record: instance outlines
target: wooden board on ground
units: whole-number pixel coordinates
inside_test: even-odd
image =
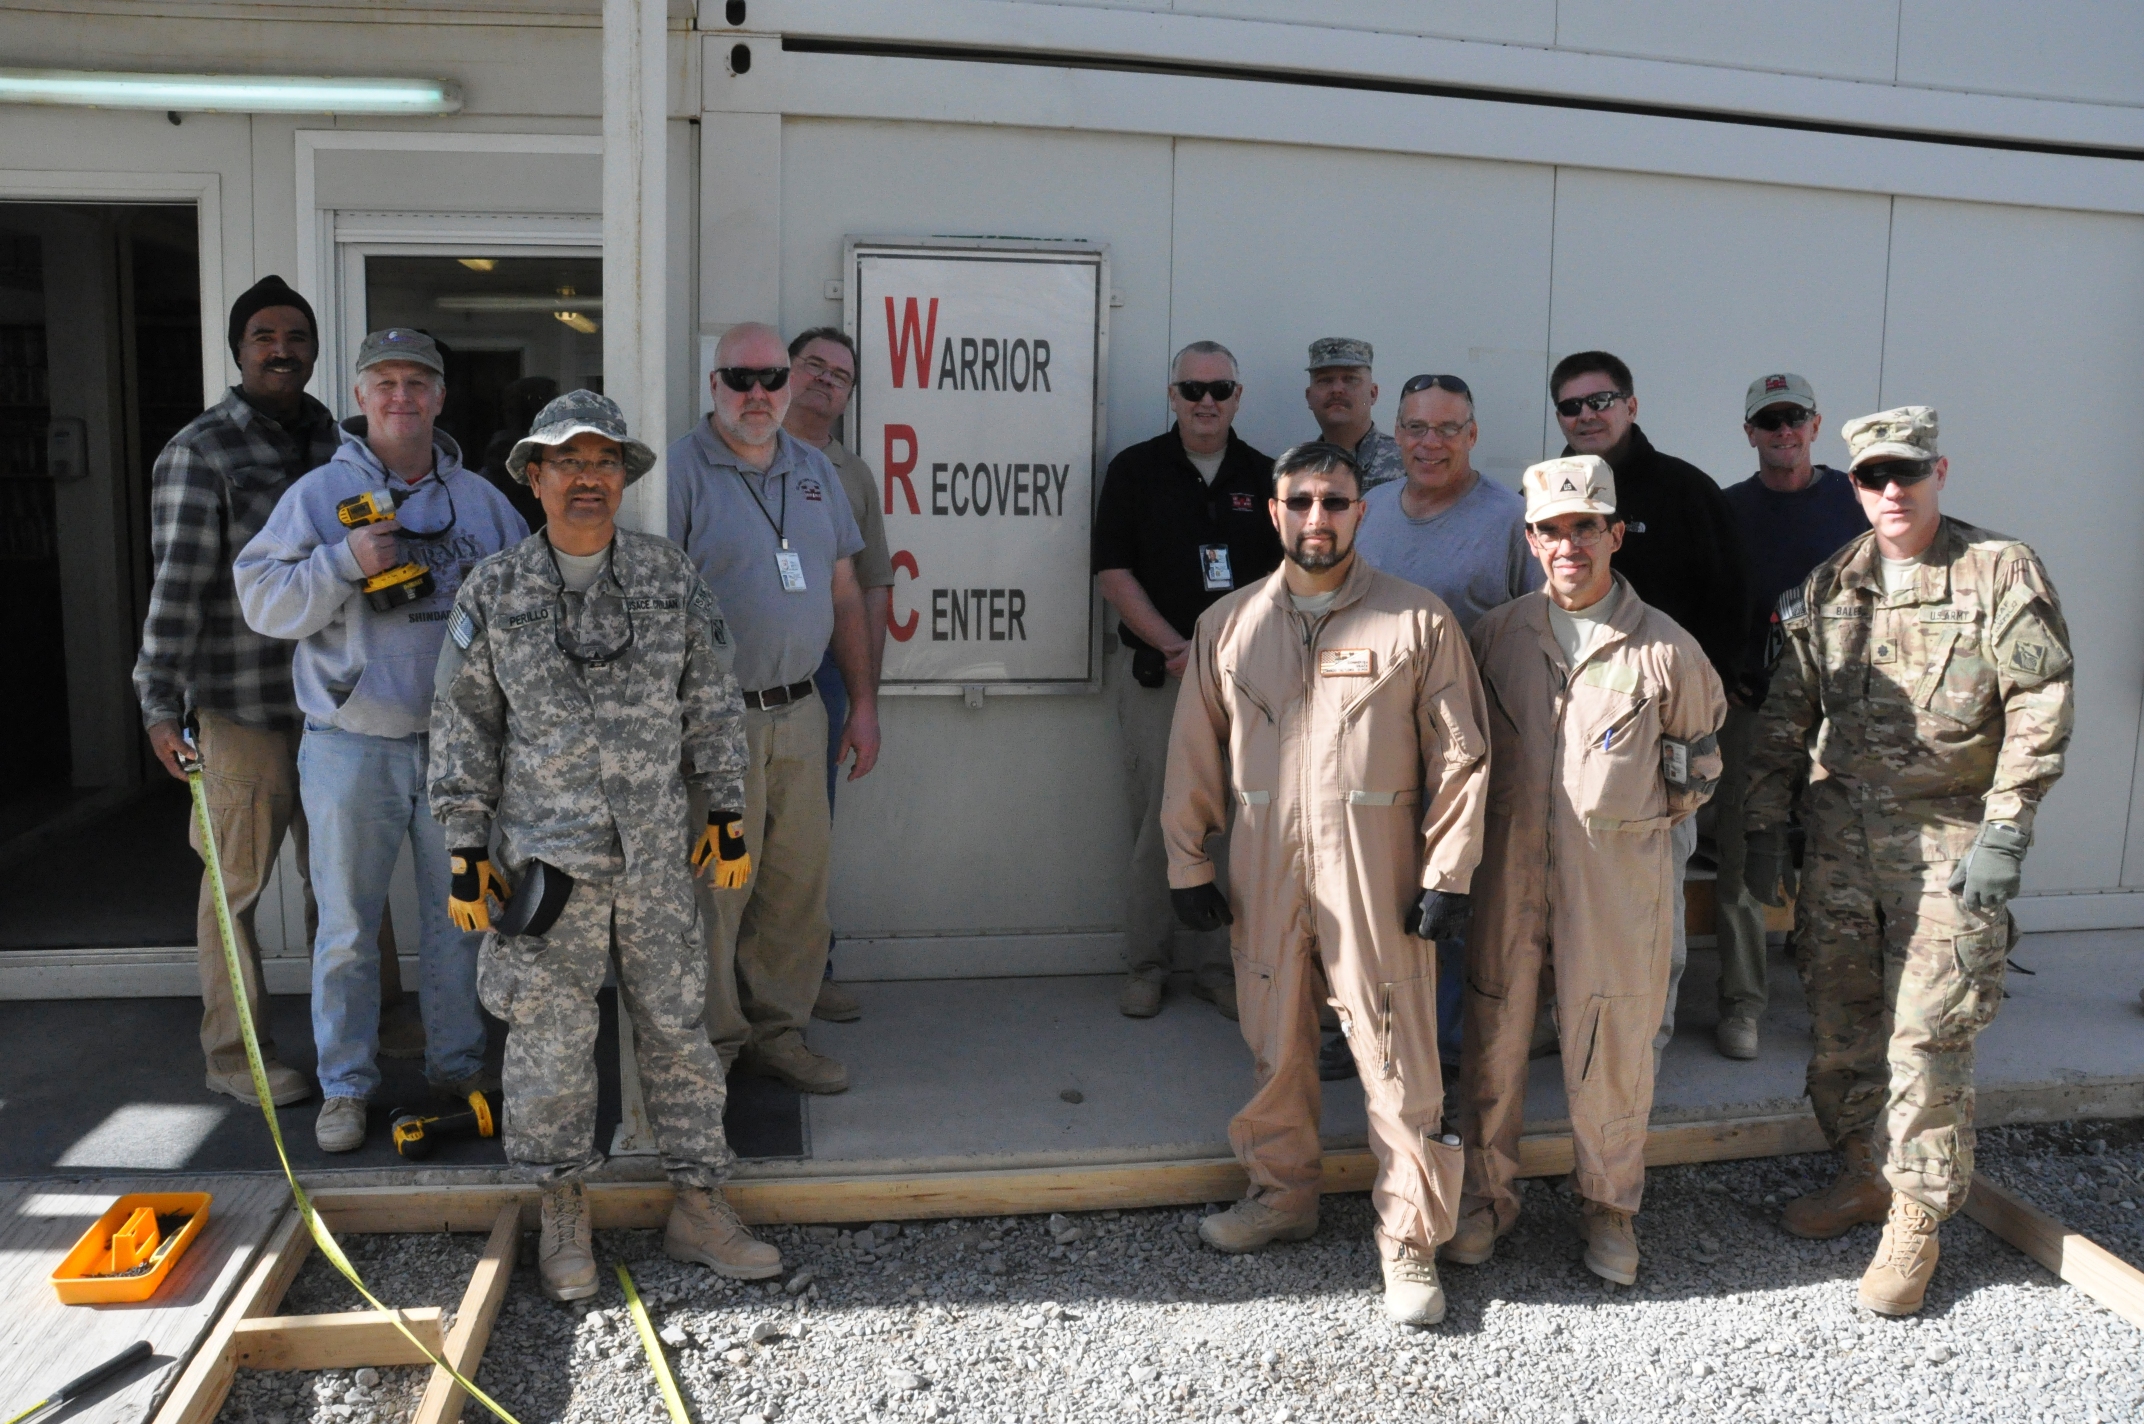
[[[1974,1177],[1965,1213],[2063,1279],[2136,1326],[2144,1327],[2144,1272],[1983,1175]]]
[[[137,1424],[154,1414],[205,1337],[209,1336],[289,1204],[289,1190],[280,1178],[219,1176],[142,1179],[52,1180],[0,1184],[0,1418],[12,1413],[141,1339],[155,1347],[154,1359],[67,1411],[65,1424]],[[47,1278],[71,1246],[117,1197],[129,1191],[210,1191],[210,1221],[151,1300],[137,1304],[68,1307],[59,1303]]]

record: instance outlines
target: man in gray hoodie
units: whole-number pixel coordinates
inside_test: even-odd
[[[421,989],[428,1079],[450,1093],[474,1091],[482,1075],[486,1036],[474,988],[480,934],[459,932],[448,917],[448,847],[427,806],[428,729],[435,668],[455,593],[474,564],[528,537],[524,520],[483,476],[463,469],[457,444],[434,426],[444,402],[444,364],[435,341],[419,331],[393,327],[367,336],[358,354],[355,399],[362,414],[342,423],[336,455],[293,485],[232,566],[241,610],[255,632],[297,642],[292,675],[305,726],[298,756],[301,801],[311,830],[310,867],[320,917],[313,957],[312,1017],[323,1103],[315,1138],[325,1152],[354,1151],[365,1139],[366,1101],[377,1088],[378,932],[393,867],[405,838],[411,844],[421,919]],[[375,600],[360,585],[409,563],[419,565],[430,581],[395,584],[403,593]],[[344,524],[337,507],[366,494],[395,517],[354,528]]]

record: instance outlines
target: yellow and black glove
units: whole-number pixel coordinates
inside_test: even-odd
[[[751,874],[751,861],[740,827],[740,817],[736,812],[714,811],[709,814],[707,826],[691,852],[690,864],[696,872],[704,870],[712,860],[714,867],[712,885],[719,889],[739,889],[745,886]]]
[[[491,930],[491,902],[504,903],[510,893],[503,879],[488,859],[488,849],[481,847],[456,849],[449,854],[451,875],[448,906],[450,917],[458,929],[466,932]]]

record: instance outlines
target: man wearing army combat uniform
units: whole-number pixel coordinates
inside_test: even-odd
[[[1995,1015],[2015,928],[2005,904],[2017,890],[2038,804],[2061,773],[2072,724],[2071,650],[2058,598],[2037,556],[2027,545],[1938,514],[1948,463],[1937,453],[1938,412],[1916,405],[1861,418],[1844,426],[1857,496],[1872,526],[1780,598],[1773,676],[1751,759],[1747,885],[1760,899],[1777,904],[1785,829],[1796,784],[1812,776],[1802,798],[1808,850],[1796,906],[1798,965],[1811,1008],[1815,1047],[1806,1082],[1818,1121],[1845,1163],[1833,1186],[1787,1204],[1782,1222],[1793,1234],[1823,1239],[1884,1219],[1884,1238],[1858,1289],[1861,1306],[1893,1316],[1917,1312],[1938,1259],[1937,1226],[1966,1203],[1972,1166],[1973,1040]]]
[[[779,1252],[747,1234],[720,1190],[734,1160],[723,1131],[725,1073],[704,1031],[705,952],[687,859],[686,777],[714,808],[689,860],[724,885],[743,884],[750,864],[737,824],[744,803],[742,707],[720,611],[686,555],[665,539],[614,527],[624,487],[654,465],[654,452],[629,436],[616,403],[583,389],[552,401],[506,462],[544,504],[547,528],[472,570],[457,599],[435,684],[429,800],[453,850],[451,910],[463,928],[491,929],[489,900],[516,886],[499,928],[485,938],[477,982],[484,1004],[509,1025],[504,1072],[506,1156],[543,1184],[539,1273],[544,1294],[560,1301],[594,1295],[598,1284],[581,1178],[603,1159],[595,1149],[597,996],[616,948],[620,1008],[631,1020],[650,1120],[676,1194],[664,1250],[738,1280],[777,1274]]]

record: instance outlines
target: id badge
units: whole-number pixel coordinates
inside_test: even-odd
[[[776,561],[783,591],[793,593],[806,591],[805,577],[800,553],[792,550],[777,550]]]
[[[1232,590],[1235,586],[1232,571],[1229,545],[1200,545],[1199,551],[1204,591],[1223,592]]]

